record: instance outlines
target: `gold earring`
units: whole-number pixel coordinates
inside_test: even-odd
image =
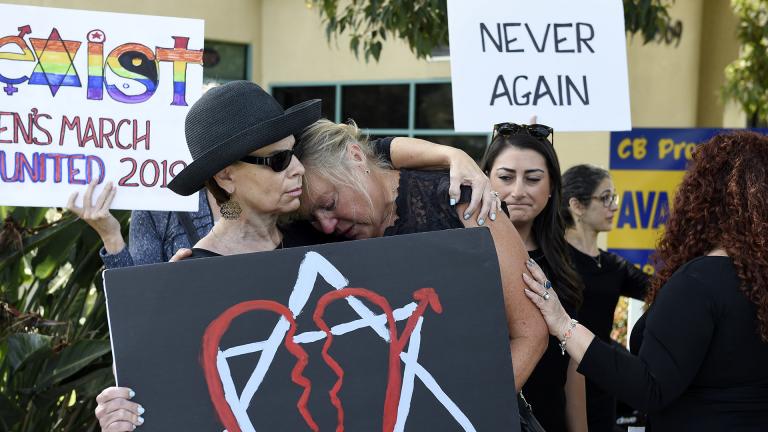
[[[231,199],[223,203],[220,207],[220,211],[221,217],[227,220],[237,220],[242,212],[242,209],[237,201]]]

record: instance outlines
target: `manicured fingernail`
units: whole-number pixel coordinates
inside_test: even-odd
[[[491,213],[490,215],[490,219],[493,221],[497,220],[496,219],[496,215],[495,213]]]
[[[532,266],[533,265],[533,261],[532,258],[529,258],[526,262],[526,263],[528,266]]]
[[[450,198],[450,206],[454,206],[456,203],[456,199],[454,198]]]
[[[481,219],[478,219],[478,225],[482,225],[480,226],[484,225],[484,221],[485,222],[483,218],[479,218]]]
[[[138,417],[137,421],[139,425],[143,424],[144,422],[144,421],[143,417]]]
[[[129,398],[133,398],[135,396],[135,392],[133,390],[129,390]]]
[[[138,411],[139,415],[143,414],[145,411],[145,409],[140,405],[138,409]]]
[[[471,214],[469,213],[465,213],[464,215],[464,219],[467,220],[471,217]]]

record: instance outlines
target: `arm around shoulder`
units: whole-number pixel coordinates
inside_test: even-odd
[[[515,383],[518,391],[527,380],[546,349],[548,338],[548,330],[540,311],[525,297],[522,275],[528,271],[525,265],[528,255],[523,243],[517,232],[509,219],[504,216],[486,224],[490,231],[493,238],[499,263],[506,311],[511,340],[512,359],[515,375]],[[470,227],[478,226],[473,218],[464,222],[465,226]],[[457,211],[464,212],[464,205],[459,205]]]

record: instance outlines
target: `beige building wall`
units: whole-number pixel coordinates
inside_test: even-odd
[[[288,0],[262,0],[263,17],[263,55],[262,84],[267,85],[290,82],[316,82],[366,80],[403,80],[433,78],[450,78],[450,67],[447,61],[432,62],[416,59],[405,43],[398,40],[389,40],[385,45],[378,63],[372,60],[366,63],[362,54],[358,60],[349,49],[349,39],[346,35],[328,44],[325,34],[325,27],[316,8],[308,8],[304,1]]]
[[[343,36],[328,43],[318,11],[303,0],[223,0],[216,2],[204,0],[168,1],[144,0],[3,0],[10,3],[55,7],[195,18],[205,19],[206,39],[250,44],[251,50],[251,79],[265,86],[273,84],[348,81],[450,79],[450,65],[448,61],[417,60],[404,42],[390,39],[385,45],[379,62],[367,62],[349,52],[349,37]],[[643,45],[639,36],[629,40],[627,46],[632,122],[635,127],[743,126],[743,114],[733,105],[724,106],[720,100],[719,89],[723,81],[723,68],[738,55],[738,45],[735,38],[736,20],[731,11],[729,0],[688,1],[676,1],[669,13],[683,22],[683,36],[679,46],[652,44]],[[555,133],[555,144],[564,169],[578,163],[591,163],[608,167],[609,134],[604,132],[589,133]]]

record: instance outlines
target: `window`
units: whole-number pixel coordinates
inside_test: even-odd
[[[342,87],[342,99],[341,103],[342,121],[352,118],[357,124],[368,129],[408,129],[408,109],[409,85],[348,85]]]
[[[244,80],[249,78],[248,50],[248,46],[244,44],[205,40],[203,52],[203,79],[204,83],[209,83],[213,82],[222,83],[237,80]]]
[[[309,86],[305,87],[281,87],[272,89],[272,93],[276,100],[285,108],[287,108],[307,100],[317,99],[321,99],[321,112],[323,117],[331,119],[335,117],[335,112],[336,86]]]
[[[415,107],[415,127],[418,129],[453,129],[453,118],[451,86],[450,83],[437,83],[435,84],[416,84]]]
[[[394,136],[410,136],[460,148],[479,161],[483,154],[490,138],[490,125],[488,134],[467,135],[456,133],[453,128],[452,91],[450,82],[445,80],[418,82],[358,83],[326,83],[295,85],[281,84],[272,86],[271,90],[274,97],[286,108],[306,100],[317,98],[322,99],[323,116],[337,122],[353,119],[368,134],[373,137]]]

